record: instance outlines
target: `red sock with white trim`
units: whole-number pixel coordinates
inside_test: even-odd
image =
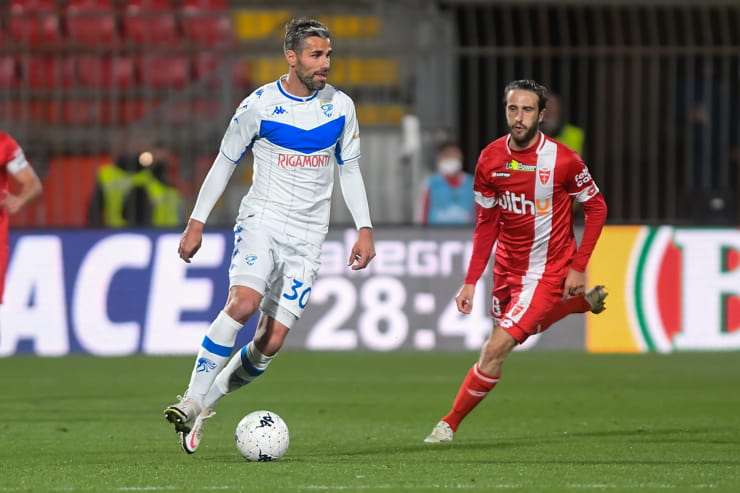
[[[568,298],[561,303],[557,303],[546,315],[540,325],[540,332],[544,331],[556,322],[573,313],[584,313],[591,310],[592,307],[583,295],[576,295]]]
[[[486,396],[495,386],[499,380],[499,376],[490,376],[480,371],[476,362],[469,371],[458,392],[454,401],[452,411],[441,419],[448,423],[454,432],[456,431],[460,423]]]

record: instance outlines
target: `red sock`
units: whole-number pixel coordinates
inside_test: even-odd
[[[584,313],[591,310],[591,304],[585,299],[584,295],[576,295],[568,298],[561,303],[556,304],[546,315],[540,325],[540,332],[544,331],[557,321],[572,313]]]
[[[453,431],[456,431],[460,423],[473,409],[495,386],[499,380],[499,376],[489,376],[480,371],[476,362],[469,371],[458,392],[454,401],[452,411],[441,419],[449,424]]]

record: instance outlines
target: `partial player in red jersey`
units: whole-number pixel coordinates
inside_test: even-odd
[[[603,311],[606,293],[602,285],[585,291],[586,267],[606,220],[607,208],[603,197],[582,159],[576,152],[542,133],[539,128],[546,112],[547,88],[531,80],[517,80],[507,85],[504,92],[504,104],[509,133],[488,145],[481,153],[476,167],[474,189],[479,212],[474,234],[472,256],[464,283],[456,297],[458,311],[471,314],[475,285],[485,269],[494,248],[494,283],[491,312],[495,322],[492,332],[483,345],[478,361],[469,371],[458,392],[451,410],[436,426],[425,442],[450,442],[460,423],[493,388],[500,379],[503,363],[514,347],[570,313],[591,311],[597,313]],[[579,247],[573,231],[573,200],[581,203],[585,216],[584,232]]]
[[[5,278],[9,257],[9,214],[13,214],[21,210],[27,204],[41,194],[42,188],[41,181],[26,159],[22,150],[15,140],[8,134],[0,131],[0,305],[3,298]],[[10,194],[8,187],[10,181],[16,182],[19,190],[17,194]]]

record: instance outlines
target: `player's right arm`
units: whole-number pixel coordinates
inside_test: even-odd
[[[239,161],[248,151],[257,130],[255,105],[250,105],[250,97],[242,102],[232,118],[222,140],[220,150],[204,180],[199,191],[193,211],[182,235],[178,250],[178,254],[182,260],[189,263],[202,244],[202,233],[204,225],[215,205],[223,193]]]
[[[473,247],[468,269],[464,283],[456,298],[458,310],[463,313],[471,313],[473,297],[476,283],[484,271],[489,261],[493,247],[499,232],[500,208],[497,204],[496,190],[488,178],[491,170],[485,165],[487,152],[483,150],[476,166],[474,187],[475,199],[478,206],[478,215],[473,237]]]

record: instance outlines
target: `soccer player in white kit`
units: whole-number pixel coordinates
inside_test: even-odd
[[[194,209],[180,241],[178,254],[188,264],[201,245],[204,224],[242,156],[251,149],[254,155],[253,184],[241,202],[234,230],[235,244],[229,271],[230,288],[225,307],[211,324],[199,350],[187,390],[177,403],[166,408],[164,413],[179,435],[182,448],[188,453],[194,453],[201,441],[205,420],[214,415],[212,408],[221,397],[249,383],[264,372],[307,305],[320,262],[320,251],[328,229],[335,167],[339,168],[340,183],[344,199],[358,230],[358,238],[350,252],[348,265],[354,270],[365,268],[375,255],[371,223],[366,193],[359,166],[360,148],[359,130],[353,102],[348,96],[327,83],[332,49],[329,30],[313,19],[299,18],[286,24],[284,54],[289,67],[287,75],[256,90],[240,103],[224,135],[219,152],[199,192]],[[253,340],[231,357],[237,333],[258,309],[261,313]]]

